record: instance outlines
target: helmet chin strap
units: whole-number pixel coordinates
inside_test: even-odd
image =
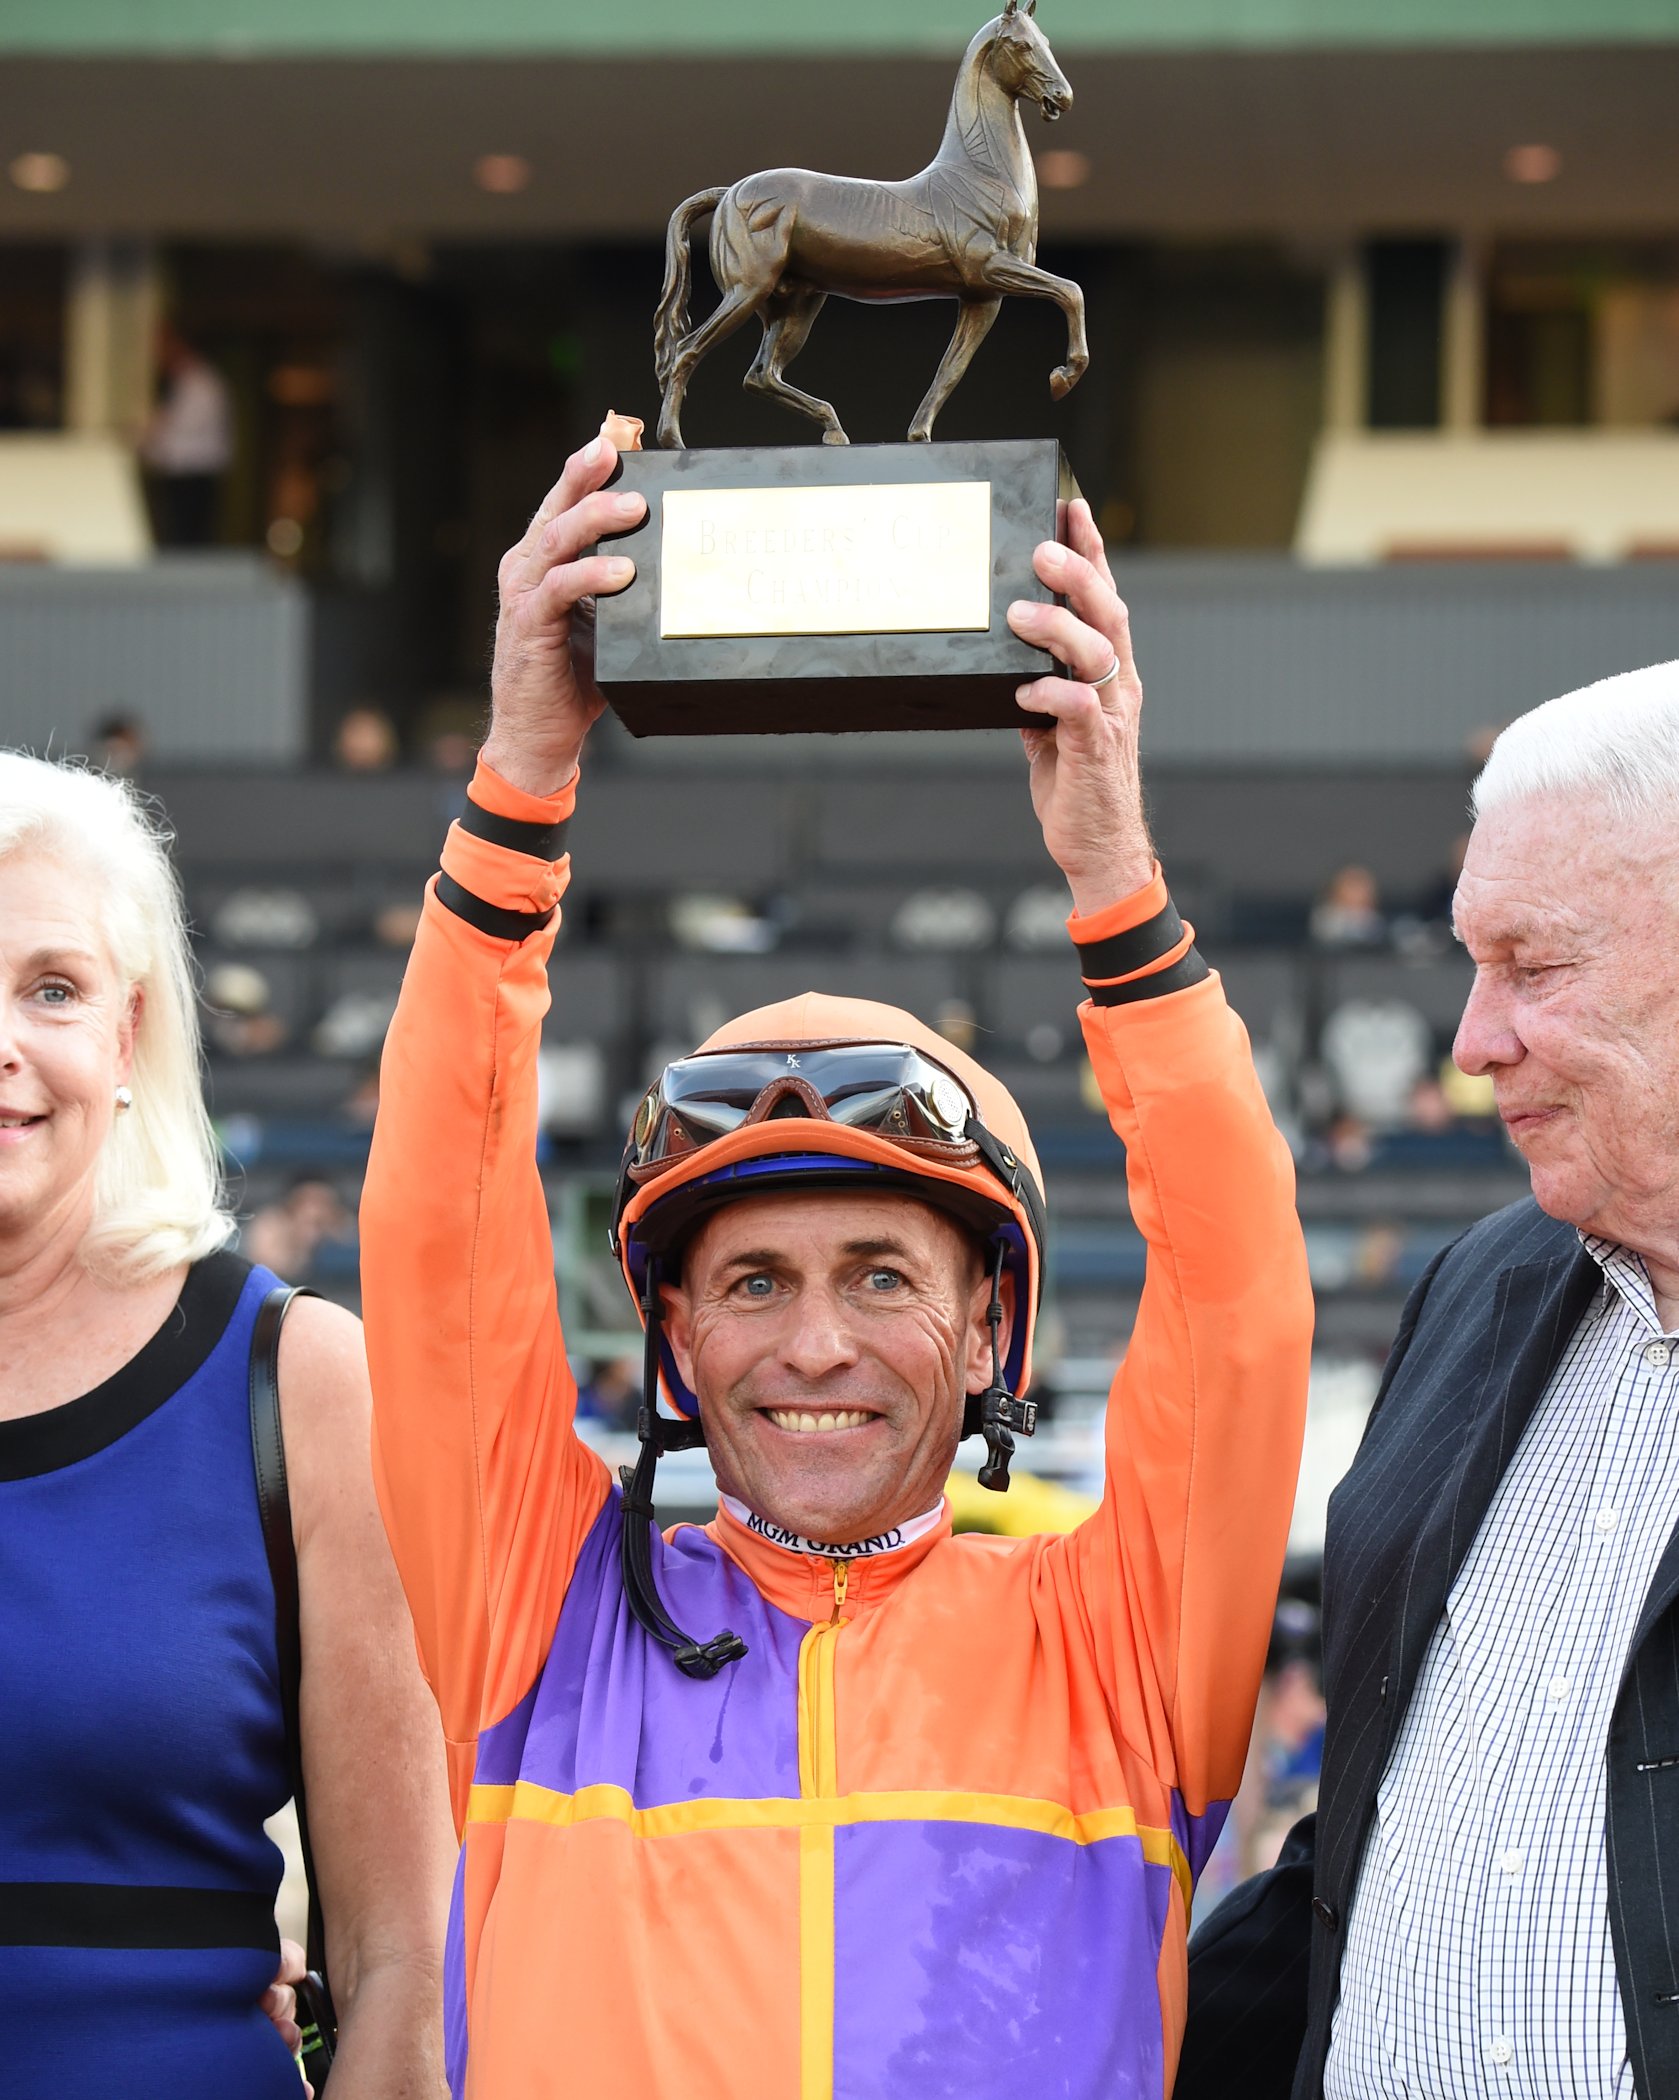
[[[1001,1237],[996,1242],[987,1315],[992,1363],[991,1383],[982,1394],[967,1396],[962,1428],[963,1439],[978,1432],[984,1436],[988,1454],[977,1475],[982,1488],[1005,1493],[1010,1485],[1010,1465],[1015,1449],[1015,1433],[1030,1437],[1035,1431],[1038,1410],[1036,1401],[1018,1399],[1008,1390],[1003,1373],[1000,1338],[1003,1313],[1001,1286],[1007,1250]]]
[[[645,1328],[644,1383],[638,1422],[640,1449],[635,1467],[620,1467],[623,1507],[620,1555],[622,1580],[632,1615],[654,1641],[669,1652],[678,1670],[693,1679],[706,1680],[748,1652],[744,1641],[731,1631],[723,1631],[702,1644],[683,1632],[668,1615],[659,1596],[652,1565],[652,1539],[656,1524],[653,1496],[657,1459],[667,1451],[702,1447],[706,1439],[699,1421],[671,1422],[658,1414],[661,1307],[657,1259],[648,1257],[642,1299]]]

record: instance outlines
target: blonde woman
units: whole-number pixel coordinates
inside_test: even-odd
[[[104,2100],[119,2092],[195,2100],[297,2100],[300,2079],[285,2044],[272,1913],[282,1864],[262,1825],[289,1793],[269,1578],[252,1470],[246,1382],[254,1313],[275,1278],[228,1253],[215,1146],[200,1094],[195,1006],[178,892],[162,838],[120,782],[0,751],[0,1736],[0,2020],[8,2100]],[[411,1632],[374,1503],[368,1447],[368,1394],[359,1324],[340,1308],[303,1299],[283,1328],[279,1382],[300,1582],[303,1760],[341,2036],[332,2100],[392,2100],[441,2091],[440,1952],[452,1854],[436,1711],[417,1673]]]

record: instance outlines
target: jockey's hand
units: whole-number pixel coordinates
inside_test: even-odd
[[[1142,692],[1131,650],[1128,613],[1117,592],[1089,506],[1081,499],[1067,507],[1068,547],[1045,541],[1034,551],[1035,574],[1068,604],[1064,607],[1021,600],[1009,606],[1009,625],[1024,640],[1053,654],[1073,676],[1048,675],[1018,689],[1021,707],[1045,717],[1044,725],[1023,730],[1033,803],[1049,852],[1067,877],[1079,915],[1090,916],[1139,890],[1151,877],[1154,857],[1142,805],[1138,746]],[[1117,662],[1117,674],[1098,686],[1097,681]]]
[[[634,562],[619,554],[582,555],[600,537],[635,526],[646,514],[642,496],[604,491],[619,455],[604,434],[571,457],[518,544],[504,556],[498,570],[499,608],[492,673],[492,721],[482,756],[511,784],[534,794],[551,794],[564,785],[575,769],[585,735],[605,704],[592,678],[594,597],[622,590],[634,576]]]

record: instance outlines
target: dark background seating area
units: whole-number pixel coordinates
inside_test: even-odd
[[[882,772],[875,752],[842,742],[797,776],[784,763],[725,774],[668,744],[590,773],[571,833],[574,875],[552,973],[554,1007],[545,1038],[543,1167],[553,1189],[561,1291],[585,1354],[606,1355],[623,1339],[623,1317],[598,1230],[629,1106],[654,1067],[735,1012],[813,986],[907,1005],[977,1052],[1017,1093],[1034,1126],[1050,1187],[1055,1329],[1067,1358],[1105,1361],[1124,1342],[1143,1268],[1114,1142],[1092,1100],[1075,1012],[1080,988],[1062,927],[1068,900],[1036,834],[1022,775],[996,763]],[[1444,1238],[1524,1185],[1484,1102],[1439,1081],[1469,973],[1447,925],[1455,843],[1467,827],[1465,767],[1408,773],[1155,769],[1152,820],[1172,888],[1249,1028],[1274,1110],[1295,1151],[1320,1307],[1320,1347],[1369,1354],[1386,1346],[1404,1290]],[[356,1296],[354,1213],[377,1094],[377,1051],[397,993],[417,906],[464,783],[435,773],[261,775],[185,770],[147,776],[175,828],[206,990],[210,1094],[258,1251],[272,1251],[350,1303]]]

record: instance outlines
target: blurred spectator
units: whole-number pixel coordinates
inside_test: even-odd
[[[1356,1287],[1374,1290],[1386,1288],[1396,1282],[1406,1250],[1404,1232],[1393,1224],[1381,1223],[1367,1226],[1360,1232],[1354,1248],[1351,1277]]]
[[[1340,868],[1330,879],[1310,918],[1310,937],[1316,945],[1330,947],[1377,946],[1386,944],[1389,932],[1374,874],[1367,868],[1353,863]]]
[[[150,477],[158,544],[169,548],[204,547],[215,542],[221,482],[233,460],[233,419],[229,390],[221,376],[172,325],[165,324],[159,334],[157,354],[162,380],[161,396],[142,437],[140,454]]]
[[[137,717],[122,712],[103,717],[94,730],[90,755],[94,764],[107,773],[127,778],[138,773],[146,754],[146,742],[143,726]]]
[[[240,1057],[266,1054],[279,1048],[287,1037],[284,1023],[272,1010],[272,993],[266,976],[246,963],[221,963],[210,971],[205,982],[206,1034],[213,1048],[229,1056]]]
[[[1253,1873],[1272,1865],[1289,1827],[1315,1804],[1321,1772],[1326,1713],[1321,1676],[1321,1636],[1318,1610],[1299,1599],[1285,1596],[1279,1600],[1255,1728],[1260,1800],[1251,1827],[1246,1872]]]
[[[242,1232],[242,1250],[249,1261],[267,1266],[293,1280],[305,1280],[316,1270],[323,1247],[330,1242],[347,1249],[354,1244],[355,1227],[352,1215],[332,1184],[316,1176],[300,1175],[279,1199],[259,1209]]]
[[[1408,1128],[1415,1132],[1431,1135],[1445,1134],[1455,1127],[1457,1116],[1450,1099],[1438,1078],[1431,1074],[1419,1077],[1410,1095],[1406,1119]]]
[[[372,922],[373,937],[382,946],[405,952],[412,947],[421,918],[422,906],[419,901],[397,900],[384,905],[376,912]]]
[[[1455,894],[1469,840],[1469,834],[1465,831],[1453,841],[1442,866],[1420,895],[1418,902],[1418,916],[1427,924],[1451,926]]]
[[[333,754],[336,764],[346,772],[369,773],[389,770],[396,764],[400,754],[397,732],[389,716],[376,706],[362,705],[350,709],[340,721],[333,740]]]
[[[626,1355],[611,1359],[591,1362],[588,1376],[578,1392],[577,1412],[579,1419],[595,1419],[608,1429],[633,1433],[636,1427],[641,1397],[641,1365],[638,1357]]]
[[[463,730],[446,727],[430,738],[426,751],[427,763],[434,771],[452,777],[467,777],[472,773],[476,760],[479,740]]]
[[[1374,1145],[1368,1126],[1355,1114],[1343,1112],[1333,1118],[1319,1145],[1309,1148],[1308,1163],[1345,1173],[1361,1173],[1369,1166],[1374,1155]]]

